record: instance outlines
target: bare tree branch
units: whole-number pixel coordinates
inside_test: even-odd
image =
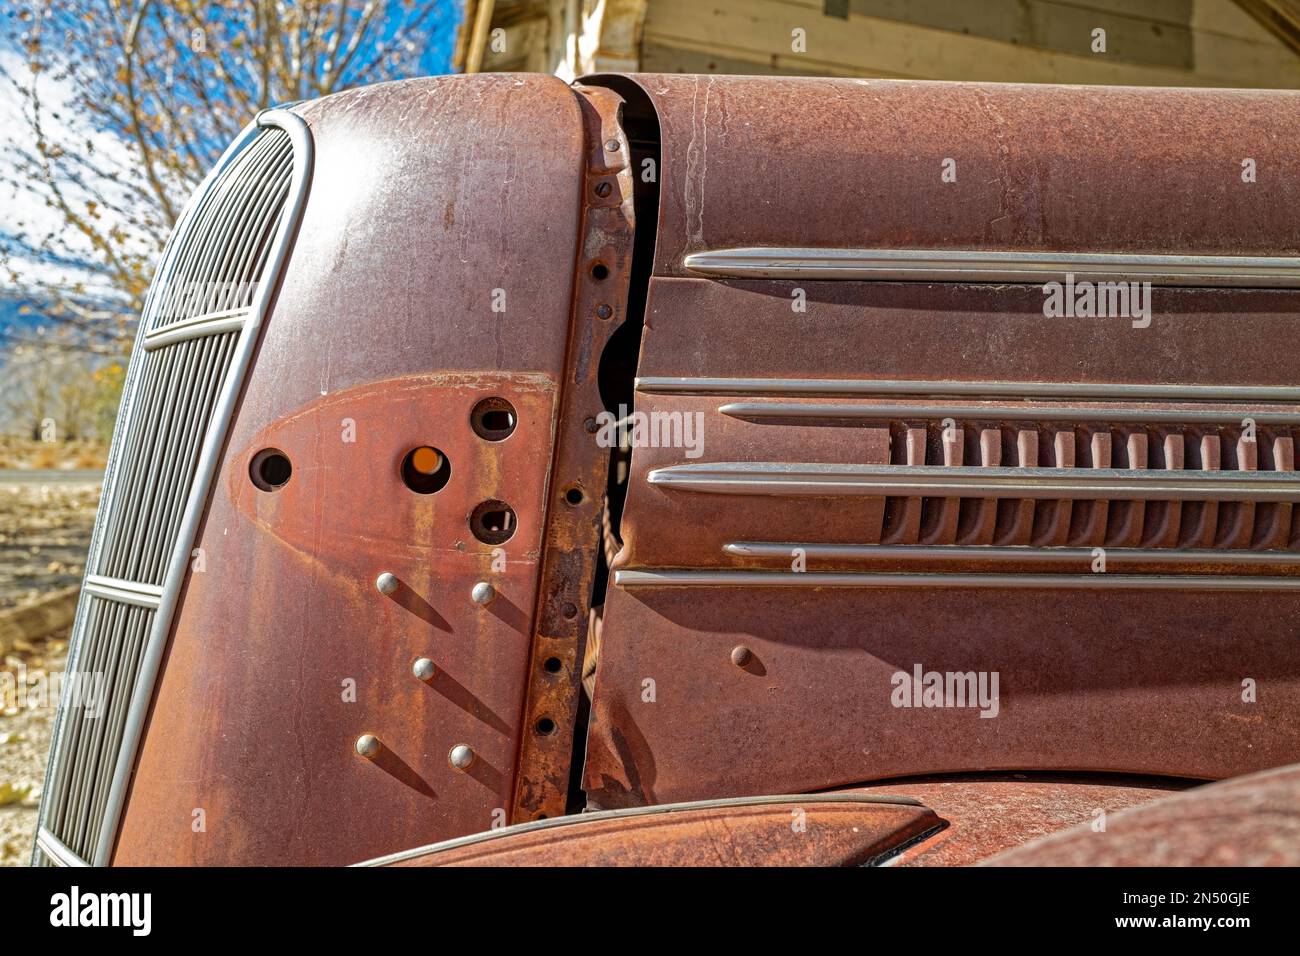
[[[240,5],[213,0],[41,0],[1,22],[0,50],[21,50],[21,67],[0,55],[0,86],[13,94],[24,129],[0,146],[0,189],[27,198],[20,208],[48,211],[7,221],[0,237],[0,263],[8,274],[7,295],[31,302],[46,321],[76,336],[97,354],[116,342],[119,353],[127,348],[157,260],[187,198],[229,143],[260,108],[326,94],[363,82],[375,82],[418,74],[435,37],[448,37],[461,11],[457,0],[248,0]]]

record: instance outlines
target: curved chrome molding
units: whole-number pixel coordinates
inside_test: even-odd
[[[44,826],[38,828],[36,840],[36,846],[46,857],[60,867],[86,867],[90,865],[76,854]]]
[[[727,378],[648,376],[636,378],[635,388],[642,393],[722,396],[747,395],[842,397],[907,397],[989,399],[1012,398],[1038,400],[1067,399],[1105,401],[1300,403],[1300,387],[1102,383],[1058,383],[1054,382],[833,379]]]
[[[864,405],[734,402],[720,406],[718,411],[727,416],[751,422],[871,422],[878,423],[951,418],[957,421],[1082,422],[1154,424],[1185,424],[1240,425],[1247,417],[1259,426],[1300,425],[1300,407],[1291,412],[1240,410],[1190,410],[1068,406],[980,405],[868,404]]]
[[[1040,284],[1072,274],[1078,279],[1126,282],[1142,281],[1164,286],[1211,287],[1266,287],[1289,288],[1300,286],[1300,259],[1285,257],[1165,255],[1105,253],[1033,252],[913,249],[741,248],[700,252],[685,257],[685,269],[698,275],[718,278],[886,281]]]
[[[98,575],[87,575],[84,581],[83,590],[91,595],[121,603],[156,609],[162,600],[163,588],[138,582]]]
[[[193,542],[213,484],[233,414],[269,305],[278,291],[284,266],[298,229],[307,199],[314,160],[312,136],[305,120],[290,111],[277,109],[257,114],[257,126],[283,129],[290,137],[294,159],[288,197],[263,274],[237,343],[236,351],[211,417],[163,584],[161,598],[142,657],[138,681],[132,695],[93,863],[106,866],[110,859],[145,720],[152,698],[162,656],[169,636],[179,594],[188,568]]]
[[[1025,398],[1046,401],[1069,398],[1099,402],[1271,402],[1300,404],[1300,389],[1269,385],[1164,385],[1118,382],[950,381],[910,380],[906,378],[700,378],[673,376],[644,376],[636,379],[637,393],[677,395],[775,395],[779,397],[864,398],[892,398],[902,394],[922,398],[968,398],[972,399]]]
[[[526,822],[494,830],[485,831],[391,854],[351,865],[355,867],[378,867],[439,852],[499,839],[513,835],[612,819],[622,819],[665,814],[674,812],[790,803],[804,805],[849,803],[924,806],[918,799],[900,795],[839,792],[795,795],[774,795],[727,798],[646,806],[584,813]]]
[[[734,587],[739,588],[876,588],[1035,589],[1100,590],[1104,589],[1230,591],[1300,591],[1300,577],[1276,576],[1155,575],[1143,574],[954,573],[792,572],[736,570],[620,570],[615,573],[615,585],[626,588]]]
[[[758,463],[739,462],[677,465],[651,471],[646,481],[670,490],[739,495],[802,496],[916,496],[1039,499],[1300,502],[1300,472],[1236,472],[1143,470],[1084,468],[871,465]]]
[[[114,425],[104,475],[104,481],[94,523],[83,582],[83,588],[98,557],[107,516],[113,508],[116,475],[123,450],[121,438],[129,432],[136,409],[134,400],[142,363],[130,362],[122,390],[123,402]],[[254,122],[245,127],[229,145],[184,206],[174,231],[180,230],[189,223],[222,173],[257,134],[258,128]],[[147,327],[143,317],[149,314],[153,298],[166,281],[165,277],[175,264],[174,253],[165,252],[154,280],[147,294],[142,311],[142,320],[138,322],[134,344],[136,350],[142,350]],[[65,707],[60,702],[51,731],[51,751],[47,759],[43,790],[45,794],[49,793],[53,772],[61,757],[62,727],[65,716]],[[80,660],[80,642],[74,639],[69,646],[65,667],[65,673],[76,673]],[[80,633],[90,602],[79,601],[72,631],[74,635]],[[40,811],[43,819],[46,804],[43,798]],[[32,865],[38,863],[34,847]]]
[[[1177,565],[1234,565],[1248,567],[1300,566],[1300,552],[1193,549],[1054,547],[972,545],[896,545],[757,542],[733,542],[723,546],[724,553],[739,557],[773,558],[788,561],[799,551],[806,559],[861,561],[875,563],[944,562],[1047,565],[1088,567],[1095,559],[1098,550],[1104,551],[1107,567],[1154,563]]]
[[[220,312],[209,313],[169,324],[145,334],[143,344],[144,348],[150,351],[185,340],[232,331],[236,331],[242,328],[250,313],[249,309],[234,309]]]

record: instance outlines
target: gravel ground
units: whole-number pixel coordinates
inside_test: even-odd
[[[0,611],[31,601],[53,590],[80,583],[99,494],[98,484],[80,482],[60,483],[6,482],[0,471]],[[0,866],[28,864],[36,823],[37,808],[57,702],[42,699],[40,675],[63,670],[68,634],[55,634],[35,644],[21,644],[0,662],[0,773]]]
[[[37,812],[55,712],[54,705],[31,707],[13,706],[0,710],[0,866],[26,866],[29,862],[37,821]],[[31,652],[5,659],[5,669],[12,673],[24,674],[30,681],[38,667],[51,672],[63,669],[65,641],[61,639],[43,642],[55,657]],[[20,660],[26,672],[16,666]]]
[[[62,482],[40,483],[5,481],[5,472],[0,472],[0,610],[35,600],[48,592],[80,583],[99,496],[99,484]]]

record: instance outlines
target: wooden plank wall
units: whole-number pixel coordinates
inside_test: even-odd
[[[1247,87],[1300,87],[1300,58],[1231,0],[832,0],[648,0],[644,23],[640,69],[649,72],[699,72],[846,76],[1166,86]],[[1092,29],[1105,28],[1107,53],[1091,53]],[[806,53],[791,51],[792,30],[806,30]]]

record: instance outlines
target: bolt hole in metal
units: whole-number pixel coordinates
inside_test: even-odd
[[[548,736],[554,733],[556,729],[555,721],[548,717],[542,717],[535,723],[535,729],[538,734],[544,736]]]
[[[512,434],[517,424],[517,417],[514,407],[507,400],[497,397],[491,397],[477,403],[471,413],[471,425],[476,434],[485,440],[495,442],[504,440]]]
[[[548,657],[544,663],[544,669],[549,673],[555,674],[560,672],[563,666],[562,661],[556,657]]]
[[[580,487],[575,485],[567,488],[564,494],[565,501],[572,506],[580,505],[584,499],[584,493]]]
[[[610,271],[608,266],[602,262],[595,262],[590,269],[590,273],[593,279],[597,281],[603,281],[608,278]]]
[[[448,483],[451,473],[451,467],[448,459],[441,451],[430,446],[420,446],[410,451],[403,460],[401,466],[401,474],[403,481],[409,489],[418,494],[426,495],[438,492]]]
[[[504,502],[496,499],[490,499],[479,504],[472,512],[469,521],[472,533],[481,542],[494,545],[505,543],[514,535],[517,525],[516,515],[512,508]]]
[[[292,467],[287,455],[278,449],[267,448],[254,455],[250,464],[250,477],[254,485],[262,491],[273,492],[287,484],[292,474]]]

